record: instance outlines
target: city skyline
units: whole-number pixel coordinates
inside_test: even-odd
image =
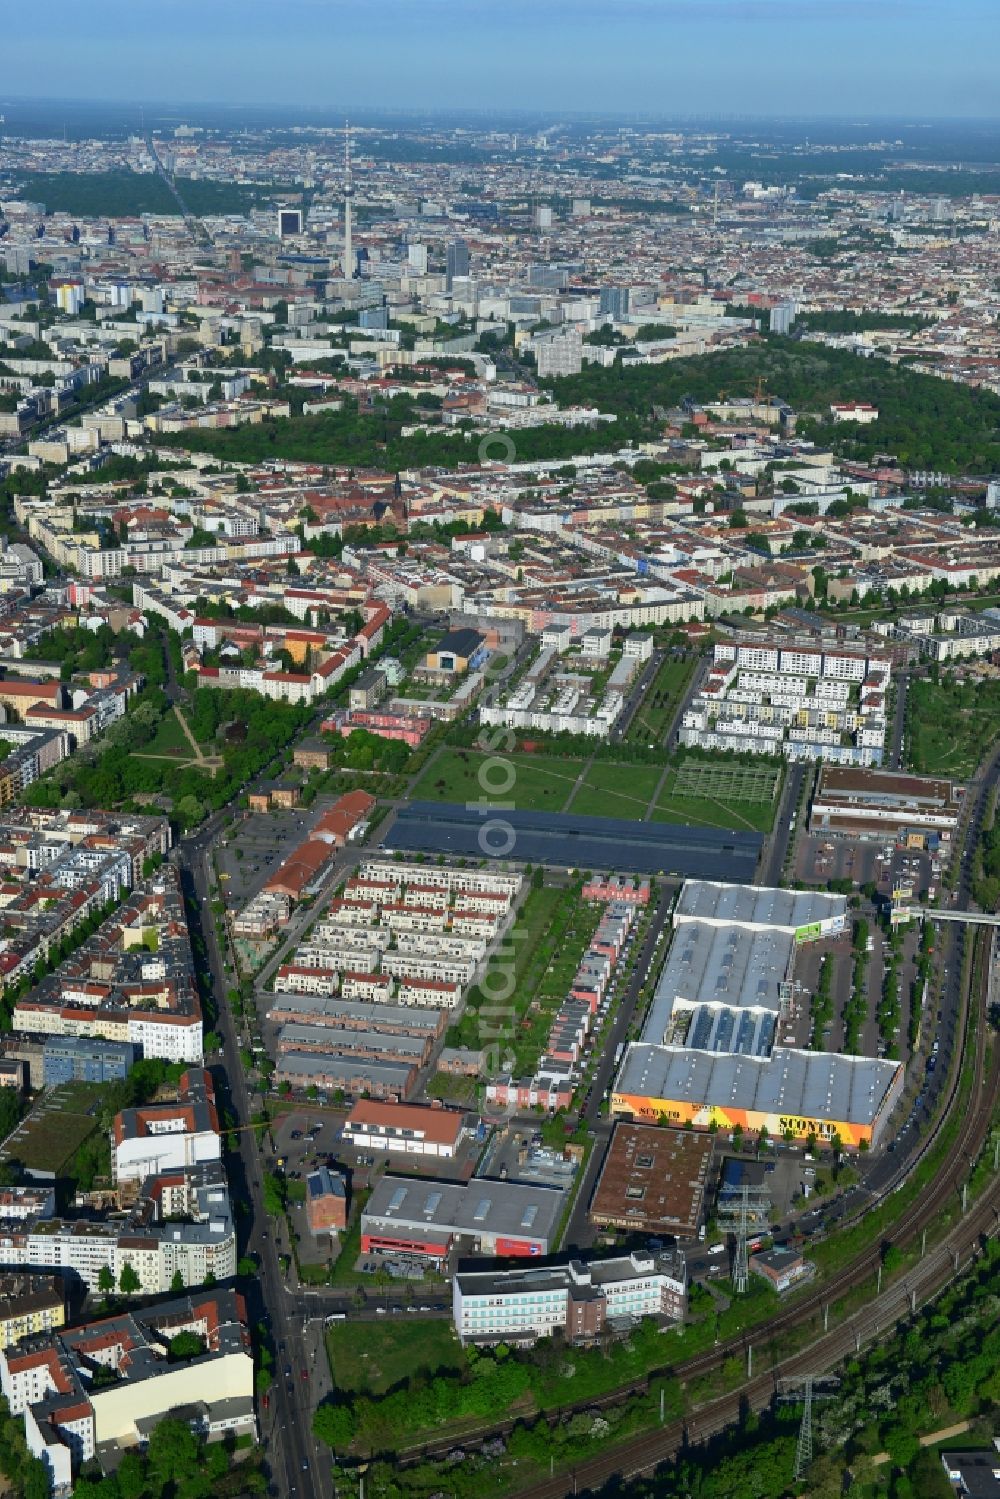
[[[35,32],[21,14],[8,18],[7,39],[18,59],[17,96],[122,101],[143,98],[204,103],[344,108],[556,110],[605,114],[851,117],[989,118],[997,113],[990,61],[1000,45],[1000,10],[986,0],[957,0],[943,26],[940,8],[920,0],[659,0],[555,0],[459,3],[455,0],[389,0],[376,10],[355,0],[270,0],[149,3],[139,12],[123,0],[98,0],[83,13],[55,0],[49,19],[66,44],[54,52],[47,32]]]

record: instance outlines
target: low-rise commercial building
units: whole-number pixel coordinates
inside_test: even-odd
[[[376,1183],[361,1218],[362,1253],[407,1254],[440,1266],[446,1263],[453,1249],[461,1245],[469,1252],[499,1257],[539,1257],[550,1252],[565,1201],[564,1193],[558,1189],[476,1178],[463,1184],[386,1175]]]
[[[475,1126],[464,1113],[448,1109],[410,1104],[385,1104],[361,1099],[353,1107],[344,1124],[342,1134],[343,1143],[363,1152],[372,1151],[454,1160],[464,1140],[474,1135]]]
[[[820,769],[810,813],[810,830],[816,833],[830,833],[876,840],[900,840],[923,846],[931,842],[950,845],[961,816],[965,788],[949,779],[823,765]]]
[[[588,1217],[596,1227],[614,1227],[631,1232],[694,1238],[702,1218],[713,1148],[711,1136],[619,1120],[614,1126],[611,1141],[592,1197]]]
[[[806,1050],[781,1041],[780,1027],[792,993],[797,952],[803,943],[839,935],[846,927],[847,903],[843,896],[690,880],[682,889],[673,915],[674,936],[638,1041],[630,1044],[612,1090],[612,1115],[653,1123],[769,1133],[771,1137],[838,1139],[846,1146],[875,1145],[903,1087],[903,1070],[898,1061]]]

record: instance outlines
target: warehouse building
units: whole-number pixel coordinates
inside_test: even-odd
[[[409,1254],[441,1266],[459,1245],[465,1253],[499,1257],[531,1257],[549,1254],[566,1199],[561,1189],[477,1178],[462,1184],[385,1175],[376,1184],[361,1217],[361,1247],[363,1253]]]
[[[637,1233],[668,1235],[679,1238],[694,1238],[701,1221],[713,1150],[712,1137],[690,1131],[666,1129],[619,1120],[614,1127],[610,1144],[591,1202],[588,1219],[596,1228],[614,1227]]]
[[[819,834],[833,833],[855,838],[901,841],[913,846],[926,847],[938,842],[949,846],[957,829],[963,805],[964,788],[946,778],[926,777],[823,765],[820,771],[810,813],[810,831]]]
[[[415,801],[401,808],[385,837],[385,849],[524,862],[558,868],[600,869],[611,873],[660,874],[687,878],[752,880],[764,839],[753,832],[521,810],[505,810],[496,818],[463,804]]]
[[[904,1086],[899,1062],[802,1050],[778,1044],[780,1021],[791,995],[798,947],[804,942],[839,935],[847,926],[847,901],[841,896],[690,881],[683,887],[673,916],[674,936],[639,1041],[630,1045],[614,1085],[612,1114],[678,1126],[766,1131],[773,1137],[840,1139],[845,1146],[874,1145]]]

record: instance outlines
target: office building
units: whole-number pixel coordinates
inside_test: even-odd
[[[460,238],[456,238],[448,243],[446,255],[446,289],[451,291],[456,280],[469,277],[470,263],[469,250],[466,241]]]
[[[299,237],[303,233],[304,219],[302,210],[294,208],[279,208],[278,213],[278,234],[280,239]]]
[[[616,1227],[631,1232],[694,1238],[701,1222],[713,1148],[711,1136],[619,1120],[614,1126],[611,1140],[590,1205],[589,1221],[598,1228]]]
[[[605,1260],[573,1260],[561,1266],[459,1273],[453,1278],[453,1318],[456,1334],[463,1343],[483,1344],[498,1343],[530,1344],[558,1332],[572,1343],[593,1342],[609,1329],[621,1331],[645,1316],[658,1316],[679,1322],[686,1307],[686,1267],[681,1255],[633,1255]]]
[[[629,313],[630,295],[630,288],[621,286],[601,287],[599,309],[602,316],[609,316],[618,322],[625,319]]]

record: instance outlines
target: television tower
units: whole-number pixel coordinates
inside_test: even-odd
[[[345,122],[345,194],[344,217],[343,274],[346,279],[354,279],[352,239],[352,184],[349,122]]]

